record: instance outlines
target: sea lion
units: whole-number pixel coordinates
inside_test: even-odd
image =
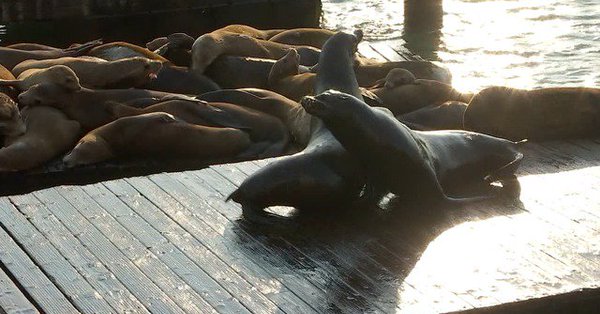
[[[378,81],[372,86],[369,88],[377,88],[384,87],[390,89],[397,87],[402,85],[413,84],[417,78],[416,78],[414,74],[408,70],[401,68],[395,68],[390,70],[384,79]]]
[[[28,59],[36,60],[51,59],[63,57],[74,57],[82,55],[86,53],[91,49],[101,44],[100,39],[95,41],[92,41],[73,48],[58,50],[32,50],[32,51],[16,49],[12,48],[0,47],[0,64],[1,64],[8,69],[11,70],[18,64]]]
[[[50,51],[55,50],[61,50],[61,48],[46,45],[35,43],[18,43],[9,45],[5,46],[8,48],[23,50],[29,51],[42,50],[46,50]]]
[[[13,69],[13,73],[19,76],[27,70],[47,68],[56,65],[63,65],[69,67],[76,73],[80,83],[84,87],[97,89],[106,88],[125,88],[138,87],[143,85],[155,78],[162,66],[162,62],[141,57],[130,57],[112,61],[107,61],[103,59],[94,57],[66,57],[47,60],[28,60],[20,63]]]
[[[276,205],[291,206],[302,210],[343,208],[357,199],[364,183],[358,162],[349,155],[318,118],[311,120],[311,136],[307,147],[299,153],[279,159],[249,176],[228,198],[241,204],[244,218],[257,223],[273,223],[272,218],[283,218],[277,215],[266,212],[264,208]],[[334,35],[325,43],[319,59],[320,65],[314,90],[319,92],[324,88],[335,88],[362,97],[353,70],[353,57],[361,37],[359,32],[355,35],[339,32]]]
[[[412,73],[416,78],[421,79],[433,80],[448,84],[451,84],[452,76],[448,69],[431,61],[405,61],[383,62],[362,58],[358,58],[355,67],[356,76],[360,86],[369,87],[377,84],[381,80],[385,78],[391,70],[398,68],[406,69]]]
[[[56,65],[48,68],[39,69],[35,68],[23,71],[18,77],[17,79],[9,80],[0,79],[0,85],[7,86],[13,86],[22,92],[37,84],[48,83],[53,83],[61,86],[70,91],[74,91],[81,88],[80,82],[78,77],[73,70],[66,66],[62,65]]]
[[[23,120],[17,104],[13,101],[11,97],[7,96],[6,94],[0,93],[0,137],[2,141],[3,146],[8,142],[12,142],[14,138],[18,137],[25,133],[26,129],[26,126]]]
[[[27,106],[49,106],[54,107],[62,111],[70,118],[79,122],[84,131],[90,130],[113,120],[106,107],[106,101],[126,102],[137,99],[150,98],[161,98],[170,94],[162,92],[136,89],[119,89],[97,90],[88,89],[83,87],[76,91],[70,91],[59,85],[55,84],[36,84],[18,96],[19,104]]]
[[[400,121],[414,130],[419,130],[423,131],[428,130],[459,130],[463,128],[463,117],[468,105],[466,103],[457,101],[449,101],[439,105],[432,105],[419,109],[415,111],[400,115],[395,117]]]
[[[321,49],[326,41],[336,33],[334,31],[318,28],[298,28],[286,30],[275,35],[268,40],[284,44],[302,46],[310,46]]]
[[[96,57],[104,59],[108,61],[114,61],[126,58],[135,57],[142,57],[163,62],[168,62],[168,60],[161,56],[147,49],[130,43],[124,42],[111,42],[96,47],[90,50],[88,54],[90,56]]]
[[[272,67],[268,77],[268,88],[281,94],[295,101],[299,101],[304,96],[314,94],[314,87],[316,79],[316,73],[299,73],[299,55],[295,49],[291,49],[287,54],[276,62]]]
[[[487,88],[481,91],[473,97],[464,115],[464,125],[465,129],[481,132],[514,140],[528,139],[533,140],[543,140],[592,137],[600,134],[600,88],[577,88],[573,87],[559,88],[547,88],[527,90],[496,86]]]
[[[95,163],[115,158],[126,158],[133,157],[206,160],[207,163],[218,161],[223,162],[234,160],[252,145],[247,133],[238,129],[228,128],[216,128],[190,124],[176,118],[168,113],[158,112],[134,116],[121,118],[96,129],[84,136],[63,160],[68,167]]]
[[[392,88],[385,87],[386,84],[380,87],[371,88],[367,89],[367,94],[373,94],[369,102],[370,105],[386,107],[392,111],[394,115],[399,115],[413,111],[431,105],[439,105],[447,101],[454,101],[469,102],[473,94],[463,94],[453,88],[450,85],[433,80],[416,79],[412,84],[397,85]]]
[[[169,64],[163,64],[162,68],[158,71],[156,77],[139,86],[139,88],[158,91],[183,94],[196,95],[220,89],[220,86],[211,79],[205,75],[199,75],[189,70],[189,68],[185,67],[174,66]]]
[[[301,57],[299,62],[304,65],[313,65],[317,63],[319,56],[319,50],[315,48],[307,46],[292,46],[268,41],[254,38],[244,35],[226,32],[214,32],[201,35],[194,43],[192,49],[192,70],[200,74],[204,73],[206,69],[215,59],[221,55],[230,55],[274,59],[278,59],[284,56],[290,48],[296,48]]]
[[[280,29],[260,30],[250,26],[241,24],[231,24],[216,30],[213,32],[227,32],[240,34],[252,37],[257,39],[268,40],[275,35],[276,35],[286,30],[284,29]]]
[[[221,127],[241,129],[248,133],[257,150],[261,150],[256,154],[261,158],[278,156],[284,153],[289,141],[289,133],[282,121],[275,117],[262,112],[228,103],[218,102],[211,102],[190,98],[180,98],[163,101],[145,108],[136,108],[114,102],[109,110],[115,119],[127,116],[132,116],[155,112],[166,112],[188,123],[214,127]]]
[[[8,142],[6,147],[0,149],[0,171],[18,171],[30,169],[39,166],[63,153],[72,147],[76,143],[80,136],[80,128],[78,123],[68,119],[61,111],[50,107],[41,106],[37,107],[27,107],[23,109],[23,118],[26,124],[26,132],[20,136],[13,138]]]
[[[226,102],[265,113],[275,117],[282,121],[290,133],[293,142],[301,149],[305,148],[311,136],[311,118],[298,103],[287,98],[275,92],[267,90],[251,88],[245,88],[241,89],[224,89],[202,94],[196,98],[211,102]]]
[[[8,95],[8,96],[14,100],[16,100],[18,95],[18,91],[16,89],[9,85],[0,85],[0,93]],[[8,81],[12,81],[16,80],[15,76],[7,69],[3,66],[0,63],[0,80]]]
[[[524,155],[517,150],[517,143],[483,134],[464,131],[413,131],[395,118],[389,111],[373,108],[354,96],[330,90],[313,97],[307,95],[301,103],[307,112],[320,118],[335,137],[352,155],[359,159],[365,170],[370,187],[366,190],[374,190],[378,196],[390,192],[404,200],[429,201],[445,203],[458,203],[489,198],[490,195],[467,197],[449,197],[444,188],[456,185],[476,185],[489,186],[491,182],[513,176]]]
[[[157,54],[169,60],[173,64],[179,66],[184,66],[189,67],[191,63],[191,52],[192,46],[195,40],[194,38],[184,33],[173,33],[166,37],[158,38],[146,44],[147,48]]]

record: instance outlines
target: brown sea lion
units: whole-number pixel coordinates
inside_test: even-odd
[[[276,35],[286,30],[284,29],[280,29],[260,30],[250,26],[241,24],[231,24],[216,30],[213,32],[227,32],[240,34],[252,37],[258,39],[267,40]]]
[[[238,129],[209,127],[191,124],[178,119],[168,113],[158,112],[121,118],[94,130],[83,137],[69,154],[65,156],[63,160],[68,167],[95,163],[115,158],[123,158],[138,157],[162,159],[183,159],[206,160],[206,163],[234,161],[252,145],[247,133]]]
[[[78,123],[68,119],[61,111],[50,107],[41,106],[37,107],[25,107],[22,114],[26,125],[26,132],[20,136],[13,138],[8,142],[6,147],[0,149],[0,171],[17,171],[30,169],[41,165],[67,151],[76,143],[80,136],[80,128]]]
[[[44,60],[28,60],[18,64],[13,70],[14,74],[19,76],[26,71],[32,69],[41,69],[50,67],[56,65],[64,65],[72,69],[77,75],[82,86],[89,88],[125,88],[138,87],[143,85],[155,78],[162,66],[162,62],[141,57],[130,57],[113,61],[107,61],[103,59],[94,57],[65,57],[56,59]]]
[[[25,133],[26,127],[21,115],[17,104],[8,96],[4,94],[0,93],[0,138],[2,141],[2,146]]]
[[[18,91],[16,89],[9,85],[0,85],[0,93],[8,95],[8,96],[14,100],[16,100],[18,95]],[[11,81],[12,81],[16,80],[15,76],[7,69],[3,66],[0,63],[0,80]]]
[[[350,155],[345,150],[324,125],[320,119],[316,118],[311,121],[311,136],[307,147],[299,153],[279,159],[249,176],[228,198],[241,204],[244,217],[254,222],[267,224],[276,223],[271,218],[283,218],[277,215],[264,211],[264,208],[277,205],[290,206],[300,209],[326,209],[343,208],[358,199],[360,191],[364,184],[363,178],[358,162]],[[361,97],[359,87],[354,75],[353,64],[354,55],[361,36],[360,32],[355,35],[338,32],[325,43],[319,59],[319,69],[315,86],[317,92],[324,88],[335,88]]]
[[[31,69],[23,71],[18,77],[17,79],[9,80],[0,80],[0,85],[16,87],[18,90],[23,91],[28,89],[34,85],[45,83],[52,83],[63,86],[66,90],[74,91],[80,89],[81,87],[79,79],[73,70],[66,66],[62,65],[56,65],[47,68],[39,69]]]
[[[166,112],[188,123],[207,126],[234,128],[247,131],[257,150],[262,150],[256,154],[261,158],[278,156],[283,154],[289,142],[289,133],[282,121],[275,117],[256,110],[251,109],[228,103],[218,102],[208,102],[191,98],[175,99],[167,100],[145,108],[136,108],[125,105],[113,103],[113,107],[109,109],[112,113],[115,119],[123,117],[156,112]]]
[[[381,87],[370,88],[366,91],[374,96],[369,103],[371,105],[386,107],[392,111],[394,115],[399,115],[413,111],[431,105],[439,105],[447,101],[454,101],[469,102],[473,94],[463,94],[453,88],[447,84],[432,80],[417,79],[411,84],[398,85],[388,89],[385,85]]]
[[[305,148],[311,136],[311,118],[298,103],[287,98],[275,92],[267,90],[251,88],[246,88],[242,89],[224,89],[202,94],[197,98],[211,102],[226,102],[265,113],[275,117],[282,121],[290,133],[293,142],[301,149]]]
[[[40,50],[49,50],[47,51],[54,50],[61,50],[62,48],[55,47],[36,43],[18,43],[9,45],[5,46],[8,48],[23,50],[31,51]]]
[[[405,69],[411,72],[416,78],[421,79],[433,80],[448,84],[451,84],[452,76],[448,69],[433,62],[427,61],[405,61],[383,62],[375,61],[367,59],[357,59],[358,61],[355,67],[356,76],[360,86],[369,87],[377,84],[381,80],[385,78],[392,69],[399,68]]]
[[[424,107],[415,111],[396,116],[397,119],[414,130],[419,130],[423,131],[428,130],[459,130],[463,128],[463,117],[468,105],[466,103],[457,101],[449,101],[439,105],[432,105]]]
[[[298,28],[286,30],[275,35],[268,40],[284,44],[302,46],[310,46],[321,49],[326,41],[336,32],[324,29],[316,28]]]
[[[489,187],[490,183],[513,176],[524,155],[517,150],[517,143],[483,134],[463,131],[413,131],[399,121],[387,110],[373,108],[354,96],[334,91],[327,91],[314,97],[310,96],[303,99],[301,103],[307,112],[322,119],[337,140],[354,156],[360,160],[371,186],[366,190],[382,191],[375,194],[382,195],[390,192],[404,200],[431,201],[445,203],[458,203],[486,199],[491,195],[468,197],[451,197],[447,195],[446,187],[480,185]]]
[[[168,62],[168,60],[161,56],[147,49],[130,43],[124,42],[111,42],[96,47],[90,50],[88,54],[90,56],[101,58],[109,61],[113,61],[133,57],[142,57],[163,62]]]
[[[408,70],[401,68],[395,68],[390,70],[384,79],[378,81],[372,86],[369,88],[377,88],[384,87],[390,89],[402,85],[413,84],[417,78],[416,78],[414,74]]]
[[[28,59],[36,60],[51,59],[63,57],[74,57],[82,55],[86,53],[91,49],[101,44],[101,41],[97,40],[83,44],[74,48],[71,48],[59,50],[34,50],[32,51],[16,49],[12,48],[0,47],[0,64],[1,64],[8,69],[11,70],[18,64]]]
[[[304,65],[313,65],[317,63],[319,54],[319,50],[315,48],[307,46],[292,46],[268,41],[254,38],[244,35],[225,32],[214,32],[200,36],[194,43],[192,49],[192,70],[200,74],[204,73],[207,67],[218,57],[222,55],[231,55],[262,58],[277,59],[282,57],[292,48],[296,48],[301,57],[299,62]]]
[[[137,89],[118,89],[96,90],[82,88],[76,91],[70,91],[59,85],[55,84],[37,84],[22,93],[18,96],[19,104],[29,106],[52,106],[62,111],[70,118],[79,122],[84,131],[90,130],[113,120],[112,116],[107,109],[106,101],[126,102],[137,99],[154,98],[161,98],[171,94],[161,92]]]
[[[473,97],[464,115],[464,125],[465,129],[481,132],[514,140],[528,139],[533,140],[543,140],[592,137],[600,135],[600,88],[577,88],[573,87],[557,88],[546,88],[530,90],[525,90],[506,87],[490,87],[481,91]]]
[[[316,79],[316,73],[299,73],[299,55],[295,49],[291,49],[287,54],[276,62],[271,69],[268,78],[268,88],[285,96],[295,101],[299,101],[304,96],[314,94],[314,87]]]

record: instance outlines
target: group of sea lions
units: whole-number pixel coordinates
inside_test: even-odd
[[[266,224],[279,217],[263,209],[278,205],[290,206],[303,210],[346,207],[357,201],[377,202],[389,192],[405,199],[458,203],[494,197],[489,184],[513,176],[523,156],[518,149],[520,141],[595,136],[600,115],[600,90],[592,88],[550,88],[527,91],[504,87],[490,87],[474,95],[460,92],[451,87],[451,75],[447,69],[429,61],[382,62],[358,56],[357,47],[363,35],[359,29],[352,34],[312,28],[260,30],[244,25],[231,25],[200,36],[176,33],[150,41],[143,47],[124,42],[103,43],[97,40],[63,49],[32,43],[22,43],[0,48],[0,124],[3,146],[0,150],[0,171],[17,171],[30,169],[62,156],[66,166],[71,167],[122,158],[195,159],[210,164],[282,156],[247,178],[229,198],[241,204],[246,218]],[[460,186],[482,186],[479,195],[466,195]]]

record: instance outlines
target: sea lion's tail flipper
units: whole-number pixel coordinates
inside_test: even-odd
[[[65,52],[71,52],[73,56],[77,56],[82,55],[88,52],[92,49],[103,44],[103,40],[101,39],[97,39],[83,44],[65,49]]]

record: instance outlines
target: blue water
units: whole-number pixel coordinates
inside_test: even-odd
[[[437,37],[411,41],[408,45],[403,32],[404,0],[323,0],[323,23],[326,28],[349,30],[362,27],[369,41],[386,41],[391,45],[412,47],[413,52],[443,62],[453,73],[455,87],[463,91],[476,91],[491,85],[503,85],[521,88],[530,88],[556,86],[583,86],[600,87],[600,0],[444,0],[443,24]]]

